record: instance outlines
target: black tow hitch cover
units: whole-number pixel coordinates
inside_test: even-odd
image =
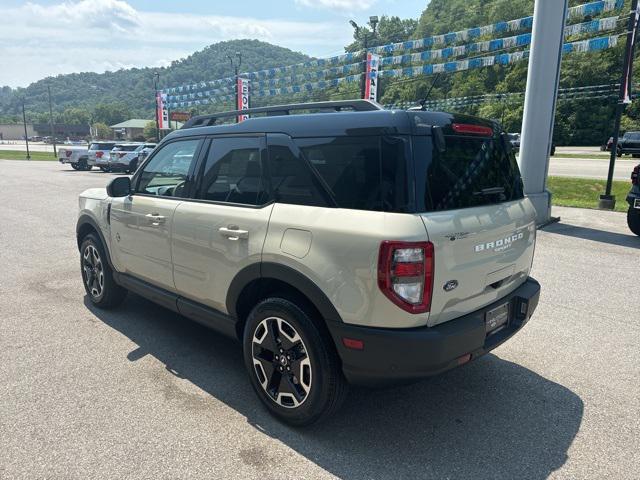
[[[129,195],[131,192],[131,182],[129,177],[126,177],[118,177],[113,179],[106,187],[108,196],[113,197],[123,197]]]

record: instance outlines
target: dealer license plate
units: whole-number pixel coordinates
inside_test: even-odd
[[[486,313],[485,318],[485,324],[486,332],[489,333],[493,332],[503,327],[508,323],[509,317],[509,302],[502,305],[491,310]]]
[[[640,198],[634,200],[634,208],[636,209],[640,209]]]

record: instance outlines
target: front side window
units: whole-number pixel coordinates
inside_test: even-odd
[[[190,167],[195,158],[201,140],[193,139],[173,142],[165,145],[156,154],[144,167],[140,174],[136,192],[146,194],[171,197],[184,197],[187,178]]]
[[[198,193],[198,198],[210,201],[249,205],[262,205],[266,203],[267,197],[262,171],[261,153],[263,148],[264,139],[253,137],[213,138],[204,169],[203,180]]]

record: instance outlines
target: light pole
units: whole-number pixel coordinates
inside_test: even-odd
[[[235,102],[237,108],[238,102],[238,97],[240,93],[238,89],[238,84],[239,68],[242,63],[242,55],[240,52],[236,52],[235,55],[237,59],[237,62],[234,62],[234,58],[230,55],[226,55],[230,62],[231,66],[234,71],[234,90],[236,98]],[[236,117],[236,123],[240,122],[239,121],[239,117]]]
[[[360,37],[360,32],[363,31],[363,43],[364,51],[363,72],[360,84],[361,93],[359,97],[363,98],[365,97],[366,85],[367,57],[369,45],[369,30],[366,26],[361,28],[355,21],[351,20],[349,22],[354,29],[355,30],[356,38]],[[377,26],[379,20],[377,16],[369,16],[369,23],[372,28],[372,37],[375,37]]]
[[[29,142],[28,137],[25,109],[25,100],[26,99],[22,98],[22,113],[23,119],[24,131],[26,146],[26,153],[27,151],[26,160],[30,160]]]
[[[630,98],[632,73],[637,30],[639,26],[638,4],[638,0],[632,0],[631,10],[628,23],[627,32],[627,38],[624,57],[623,72],[620,87],[618,103],[616,105],[613,137],[605,193],[600,195],[599,200],[599,208],[613,210],[615,207],[616,199],[612,192],[612,186],[620,128],[622,114],[626,106],[631,100]]]
[[[54,157],[57,157],[56,141],[55,137],[54,124],[52,109],[52,104],[51,91],[50,84],[47,85],[48,95],[49,108],[50,118],[50,131],[52,140]]]
[[[154,84],[155,106],[155,113],[156,135],[156,140],[158,144],[160,141],[159,119],[158,90],[159,78],[160,74],[156,70],[153,74]]]

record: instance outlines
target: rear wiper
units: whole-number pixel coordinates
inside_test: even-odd
[[[473,192],[473,195],[487,195],[504,194],[506,188],[502,187],[488,187],[490,188],[485,188],[480,191]]]

